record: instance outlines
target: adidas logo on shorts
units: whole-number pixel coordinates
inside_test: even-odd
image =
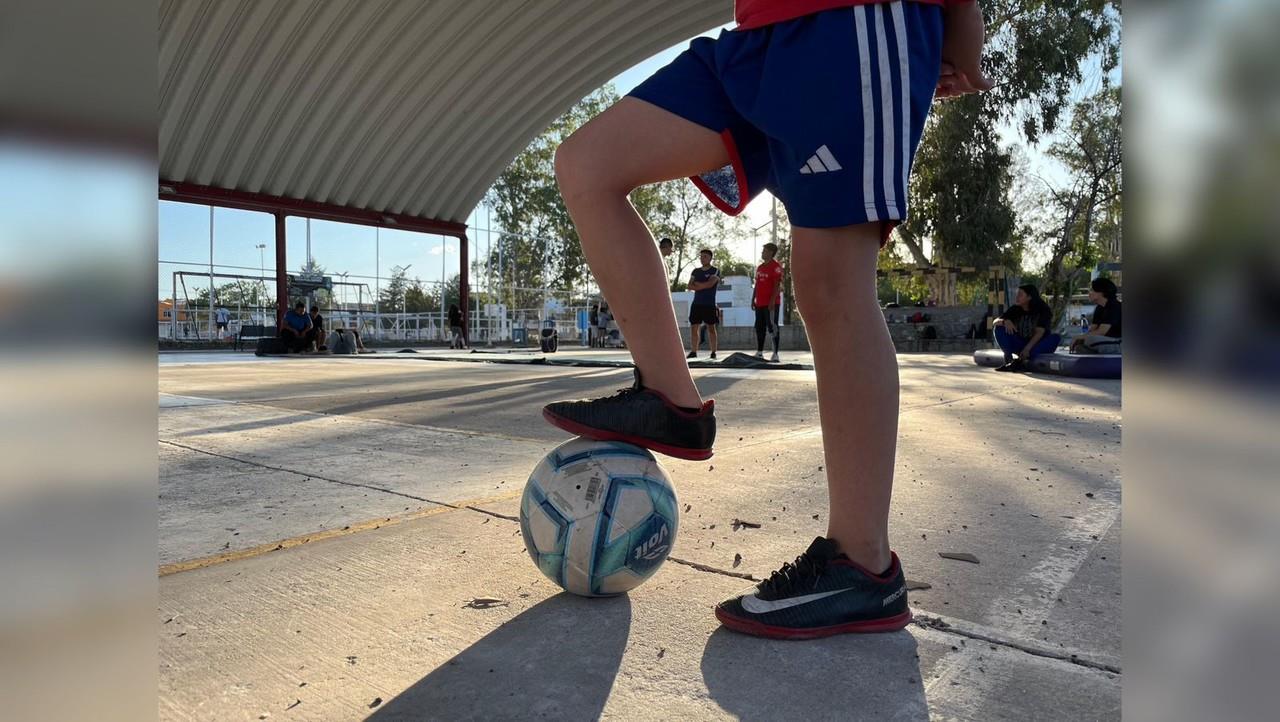
[[[841,170],[842,166],[838,163],[826,145],[822,145],[808,160],[806,164],[799,169],[800,174],[808,174],[832,172]]]

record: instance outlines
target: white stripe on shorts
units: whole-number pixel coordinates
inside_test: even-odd
[[[884,24],[885,9],[882,3],[875,6],[875,25],[879,63],[879,70],[881,94],[883,183],[886,207],[889,218],[898,218],[899,214],[897,204],[893,168],[896,154],[895,133],[893,118],[894,99],[892,78]]]
[[[873,98],[871,85],[866,12],[872,8],[865,5],[854,10],[859,55],[864,133],[863,166],[864,196],[863,200],[868,222],[879,221],[875,204],[874,183],[874,117],[872,112]]]
[[[898,0],[891,4],[894,29],[898,49],[901,93],[901,114],[902,118],[901,171],[897,180],[904,213],[906,209],[907,202],[910,153],[911,126],[910,117],[910,94],[911,88],[909,55],[907,47],[906,26],[902,1]]]

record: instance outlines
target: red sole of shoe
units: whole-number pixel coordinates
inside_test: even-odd
[[[773,626],[754,621],[740,619],[724,613],[718,607],[715,611],[717,619],[726,627],[732,630],[755,636],[775,639],[794,640],[814,639],[849,633],[878,633],[896,631],[905,627],[911,622],[912,616],[910,611],[891,617],[809,629],[798,629]]]
[[[712,449],[692,449],[661,444],[650,440],[607,431],[598,430],[566,419],[544,409],[543,416],[551,424],[572,434],[599,441],[615,441],[632,444],[665,455],[685,460],[700,461],[710,459],[713,455]]]

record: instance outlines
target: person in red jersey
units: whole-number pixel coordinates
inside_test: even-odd
[[[779,247],[772,242],[764,245],[762,249],[762,263],[756,268],[752,302],[752,308],[755,312],[755,329],[757,337],[757,350],[756,357],[762,359],[766,334],[773,334],[773,353],[770,360],[775,363],[779,361],[779,305],[781,301],[784,268],[775,258]]]
[[[908,177],[932,100],[990,89],[980,64],[985,28],[976,2],[880,0],[737,0],[735,29],[693,40],[686,51],[568,138],[556,152],[556,177],[596,282],[608,296],[637,366],[634,385],[604,399],[557,402],[544,407],[544,418],[570,433],[634,444],[683,459],[709,459],[715,440],[714,402],[702,398],[688,370],[660,256],[647,227],[627,198],[631,190],[644,185],[688,176],[716,208],[737,215],[760,192],[767,189],[785,205],[794,233],[789,268],[814,359],[830,506],[826,534],[762,582],[718,604],[714,612],[723,625],[737,631],[782,639],[900,629],[911,621],[901,564],[889,546],[888,523],[896,447],[899,389],[895,351],[875,294],[878,250],[892,228],[906,218]]]

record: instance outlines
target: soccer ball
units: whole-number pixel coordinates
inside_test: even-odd
[[[538,568],[550,579],[569,592],[584,596],[611,596],[635,588],[656,571],[669,554],[678,528],[678,502],[668,475],[649,451],[633,445],[577,438],[558,446],[539,463],[527,482],[521,503],[520,520],[525,546]]]

